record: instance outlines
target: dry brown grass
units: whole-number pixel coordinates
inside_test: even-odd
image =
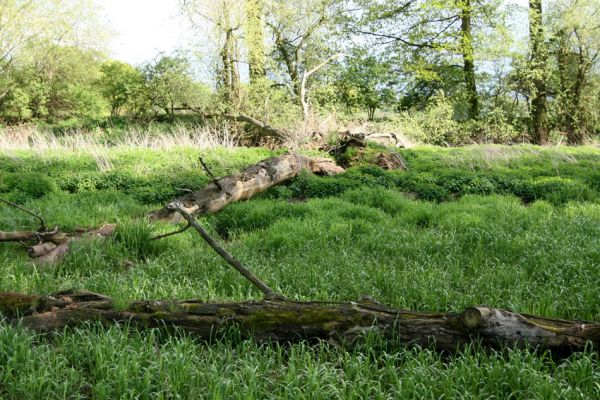
[[[21,125],[4,127],[0,127],[0,151],[30,150],[37,151],[80,151],[97,155],[104,168],[111,168],[107,161],[102,159],[102,149],[109,148],[145,148],[163,150],[179,147],[190,147],[202,149],[208,149],[220,147],[232,148],[236,146],[237,140],[227,123],[222,126],[214,127],[198,127],[190,128],[178,125],[174,126],[169,133],[157,134],[134,128],[127,132],[115,142],[108,142],[102,139],[94,132],[79,130],[75,130],[60,136],[50,132],[42,131],[33,125]]]

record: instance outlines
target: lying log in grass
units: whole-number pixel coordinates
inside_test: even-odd
[[[118,322],[131,324],[139,328],[162,327],[177,327],[206,339],[213,338],[233,327],[238,327],[243,336],[259,341],[293,342],[318,339],[348,343],[370,331],[380,332],[386,339],[407,345],[434,346],[437,350],[452,351],[477,341],[486,347],[534,345],[562,356],[582,350],[589,344],[600,346],[600,323],[549,319],[481,306],[468,308],[460,313],[431,313],[400,310],[379,304],[368,298],[353,302],[340,303],[273,301],[262,301],[235,303],[208,303],[197,300],[167,301],[135,301],[123,308],[117,308],[109,297],[83,291],[68,291],[48,296],[34,296],[16,293],[0,293],[0,312],[13,324],[19,324],[35,331],[56,330],[90,321],[99,321],[109,324]]]
[[[150,218],[156,220],[171,220],[175,222],[181,220],[171,205],[175,203],[180,204],[189,214],[196,215],[215,213],[231,203],[242,200],[246,200],[278,184],[288,181],[298,175],[302,170],[306,169],[316,174],[332,175],[343,172],[344,169],[336,165],[334,161],[324,158],[312,158],[293,153],[288,153],[281,156],[269,158],[251,166],[241,172],[218,179],[214,179],[212,183],[200,190],[184,195],[161,209],[150,214]]]

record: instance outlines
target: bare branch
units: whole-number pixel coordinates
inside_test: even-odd
[[[46,232],[47,230],[46,225],[42,217],[23,207],[11,202],[4,199],[0,198],[0,202],[2,202],[10,206],[18,209],[30,215],[39,220],[40,224],[39,232]]]
[[[153,237],[149,239],[151,241],[158,240],[171,236],[182,233],[190,228],[191,226],[192,225],[188,224],[187,225],[177,230],[163,234],[158,235]]]
[[[256,287],[264,294],[266,299],[275,300],[286,300],[284,297],[276,292],[264,283],[238,260],[230,254],[217,243],[203,228],[192,215],[187,212],[182,205],[178,203],[171,204],[172,209],[180,213],[190,226],[194,228],[200,235],[223,259]]]
[[[203,168],[207,174],[212,180],[215,185],[216,185],[218,189],[225,192],[225,191],[206,163],[204,161],[202,157],[199,157],[199,160]]]

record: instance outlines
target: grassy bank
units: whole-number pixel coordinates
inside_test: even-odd
[[[401,151],[410,168],[404,172],[387,172],[360,164],[342,175],[325,179],[306,174],[249,202],[235,204],[202,221],[211,232],[270,285],[294,299],[355,300],[365,293],[394,306],[419,310],[450,311],[480,303],[546,316],[600,321],[600,248],[600,151],[594,148],[544,149],[532,147],[475,146],[457,149],[419,148]],[[481,353],[475,347],[447,359],[425,349],[403,349],[381,343],[374,337],[355,349],[344,350],[328,345],[260,346],[237,338],[234,331],[228,339],[207,346],[186,335],[170,336],[158,331],[138,333],[125,327],[88,326],[42,337],[4,324],[0,329],[0,398],[260,398],[271,397],[298,398],[591,398],[599,393],[600,363],[592,351],[561,362],[527,350]],[[0,290],[45,293],[75,287],[105,293],[120,300],[198,297],[209,300],[243,300],[260,296],[190,232],[153,244],[146,241],[151,233],[172,229],[164,224],[150,226],[139,217],[177,194],[180,188],[199,188],[208,181],[197,162],[200,151],[218,176],[235,171],[272,154],[264,149],[203,148],[180,145],[167,148],[124,146],[5,150],[0,155],[0,195],[40,212],[49,223],[68,229],[118,221],[119,230],[111,241],[80,243],[60,267],[35,268],[17,245],[0,246]],[[35,221],[13,209],[0,207],[0,230],[35,227]]]

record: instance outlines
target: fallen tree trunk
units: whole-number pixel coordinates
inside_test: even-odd
[[[182,205],[187,212],[193,215],[209,214],[217,212],[229,204],[237,201],[249,199],[253,196],[266,190],[271,187],[296,177],[304,168],[314,173],[331,175],[343,172],[344,169],[336,165],[332,160],[324,158],[311,158],[298,154],[288,153],[278,157],[272,157],[249,167],[241,172],[215,180],[204,188],[176,199],[161,209],[151,213],[150,218],[154,220],[167,219],[177,223],[180,219],[172,205],[176,203]]]
[[[207,119],[220,118],[236,122],[243,122],[253,126],[265,133],[265,135],[270,136],[281,142],[285,138],[286,134],[285,132],[268,124],[250,116],[243,114],[230,114],[224,113],[222,114],[202,114],[203,118]]]
[[[108,323],[121,322],[131,324],[139,328],[162,327],[177,327],[206,339],[211,339],[233,326],[239,327],[242,336],[259,341],[293,342],[318,339],[347,343],[368,332],[375,331],[381,333],[386,339],[408,345],[434,346],[438,350],[454,351],[469,343],[478,342],[484,346],[494,348],[502,345],[521,346],[528,344],[545,349],[562,356],[582,350],[589,344],[600,346],[600,324],[544,318],[481,306],[468,308],[461,313],[430,313],[401,310],[382,305],[369,299],[343,303],[272,301],[261,301],[237,303],[206,303],[199,300],[167,301],[138,301],[130,303],[126,308],[117,308],[109,297],[85,291],[68,291],[49,296],[35,296],[9,292],[0,293],[0,311],[10,322],[37,331],[57,330],[90,321]]]

